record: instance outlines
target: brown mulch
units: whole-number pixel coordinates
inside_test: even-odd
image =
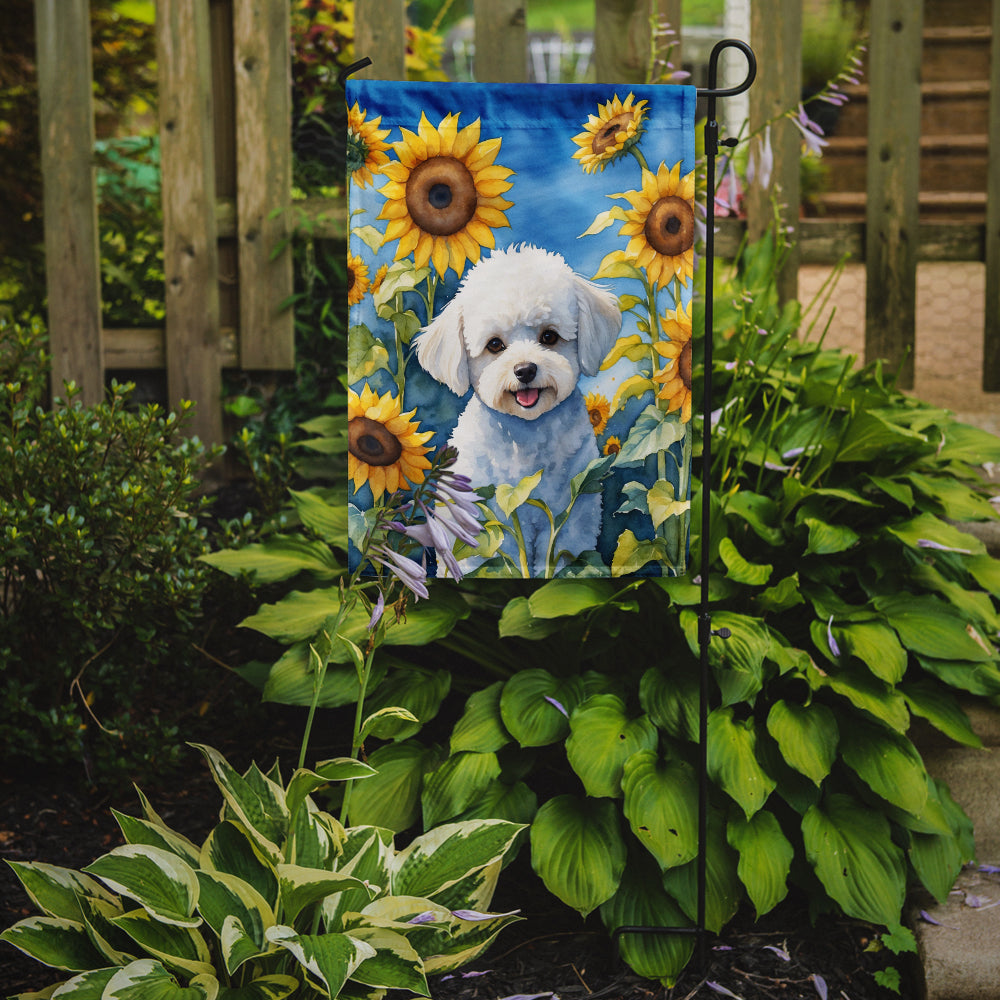
[[[503,931],[492,947],[468,968],[448,977],[434,976],[429,979],[434,1000],[498,1000],[509,997],[571,1000],[687,1000],[733,996],[748,1000],[768,1000],[827,997],[834,1000],[887,1000],[894,995],[876,985],[873,974],[891,964],[903,973],[902,997],[919,994],[906,959],[868,948],[875,939],[871,928],[857,922],[825,917],[812,927],[801,901],[789,901],[755,925],[751,915],[741,913],[721,936],[706,938],[703,970],[694,961],[672,990],[634,975],[617,957],[595,914],[584,922],[547,893],[531,870],[525,852],[502,876],[493,908],[503,911],[519,908],[526,919]],[[110,807],[138,816],[139,810],[134,793],[123,791],[110,797],[63,778],[6,774],[0,781],[0,859],[36,860],[78,869],[123,841]],[[199,755],[192,751],[191,765],[148,795],[166,823],[197,840],[206,834],[216,819],[220,798]],[[8,945],[0,943],[0,996],[40,988],[66,977],[46,969]],[[9,868],[0,864],[0,928],[32,914],[32,907]],[[240,746],[222,744],[220,748],[241,764]]]

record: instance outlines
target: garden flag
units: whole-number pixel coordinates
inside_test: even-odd
[[[686,572],[690,513],[692,300],[695,238],[694,88],[677,86],[439,84],[348,80],[349,250],[349,504],[353,518],[371,511],[397,490],[418,489],[439,448],[457,449],[456,472],[468,477],[477,493],[482,528],[476,549],[456,538],[453,558],[466,574],[494,577],[676,575]],[[443,576],[442,560],[427,552],[429,570]]]

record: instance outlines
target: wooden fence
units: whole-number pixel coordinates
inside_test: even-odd
[[[347,218],[343,202],[313,201],[291,206],[289,0],[157,0],[157,17],[166,286],[165,329],[107,330],[101,324],[87,0],[36,0],[50,325],[54,386],[73,378],[87,402],[101,398],[107,369],[166,369],[169,401],[187,398],[198,402],[196,432],[205,441],[222,441],[221,369],[276,371],[293,367],[292,313],[282,306],[292,290],[291,254],[285,246],[296,218],[308,219],[313,235],[344,239]],[[916,0],[871,0],[867,209],[864,222],[798,219],[800,136],[790,121],[778,122],[774,130],[775,169],[768,189],[749,191],[746,222],[726,219],[716,243],[719,254],[731,253],[745,229],[759,234],[772,216],[771,197],[797,209],[785,212],[784,222],[796,235],[795,249],[781,278],[783,295],[794,296],[799,263],[836,261],[847,251],[867,269],[866,355],[897,363],[910,351],[903,378],[911,383],[918,260],[985,261],[987,274],[982,386],[1000,392],[1000,161],[1000,0],[993,0],[987,210],[985,223],[920,222],[918,208],[920,66],[923,3]],[[750,129],[799,102],[802,0],[753,0],[750,36],[760,71],[750,94]],[[650,17],[681,25],[682,0],[595,0],[594,62],[597,80],[626,84],[644,80],[650,55]],[[531,0],[474,0],[477,79],[511,83],[527,79],[525,4]],[[366,74],[394,80],[405,77],[405,1],[355,0],[356,52],[374,59]]]

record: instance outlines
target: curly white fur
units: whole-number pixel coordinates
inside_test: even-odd
[[[544,501],[555,516],[569,506],[571,478],[599,453],[583,397],[576,387],[580,374],[595,375],[621,329],[621,315],[615,294],[574,273],[559,254],[523,244],[494,252],[469,270],[452,302],[420,333],[415,349],[423,369],[458,395],[474,390],[449,442],[459,450],[456,470],[469,476],[474,486],[511,484],[542,469],[542,479],[533,496]],[[558,537],[557,548],[576,555],[594,548],[600,531],[601,501],[598,494],[581,495]],[[545,513],[528,504],[518,511],[532,575],[545,575],[550,529]],[[507,536],[502,549],[517,560],[517,542]]]

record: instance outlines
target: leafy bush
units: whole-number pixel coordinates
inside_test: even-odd
[[[21,920],[0,937],[45,964],[75,975],[59,988],[59,995],[89,997],[188,996],[229,1000],[295,997],[382,997],[389,988],[429,996],[426,975],[453,970],[478,956],[516,913],[487,913],[502,862],[522,828],[502,821],[448,824],[397,850],[390,831],[365,825],[347,828],[317,807],[310,795],[331,782],[368,779],[373,769],[353,759],[339,758],[297,770],[285,786],[276,767],[264,774],[255,764],[242,775],[210,747],[201,747],[225,803],[220,820],[200,847],[166,825],[140,793],[144,819],[114,813],[127,841],[79,872],[46,864],[14,862],[12,868],[43,915]]]
[[[815,912],[833,909],[886,927],[905,941],[900,915],[907,886],[916,881],[943,899],[974,849],[969,821],[944,786],[929,777],[908,733],[912,717],[922,717],[961,745],[979,745],[957,695],[999,696],[1000,562],[953,522],[995,518],[975,466],[1000,459],[1000,440],[899,392],[877,363],[856,369],[851,358],[796,337],[804,322],[797,302],[780,309],[773,282],[783,249],[768,238],[745,249],[732,275],[718,286],[715,335],[712,493],[693,502],[692,564],[710,544],[712,626],[732,633],[709,643],[707,926],[717,932],[745,902],[763,915],[795,887],[807,892]],[[636,924],[687,925],[696,919],[697,800],[700,585],[688,578],[634,580],[560,579],[536,586],[470,580],[442,586],[385,633],[398,656],[383,663],[368,690],[368,704],[403,707],[419,721],[397,722],[367,758],[380,773],[354,790],[351,820],[401,829],[490,816],[531,823],[532,863],[551,892],[584,915],[597,909],[609,929]],[[263,582],[288,581],[288,594],[244,622],[289,646],[277,664],[253,671],[267,699],[306,705],[314,694],[308,644],[340,606],[337,493],[314,491],[292,495],[306,538],[287,531],[243,552],[225,553],[226,570],[257,572]],[[625,936],[622,953],[638,973],[671,982],[691,955],[689,936]],[[438,712],[452,685],[472,692],[446,740],[447,751],[416,737]],[[346,650],[322,683],[322,704],[350,705],[359,687]],[[331,419],[313,423],[316,452],[343,450],[343,428]],[[698,537],[703,502],[711,504],[711,538]],[[359,643],[366,627],[360,611],[343,635]],[[407,646],[438,643],[424,663]]]
[[[0,404],[0,554],[0,668],[4,675],[0,735],[6,758],[62,764],[81,759],[106,774],[148,755],[176,753],[176,734],[168,720],[156,712],[156,681],[167,683],[192,663],[187,642],[197,622],[208,574],[196,558],[207,550],[206,533],[197,520],[205,502],[195,499],[199,474],[210,456],[202,444],[184,434],[188,407],[166,415],[156,405],[130,409],[130,386],[113,384],[105,403],[84,407],[74,386],[67,385],[67,398],[47,410],[39,405],[45,391],[45,357],[39,353],[41,326],[0,323],[1,394]],[[144,705],[133,704],[141,692],[147,697]]]

